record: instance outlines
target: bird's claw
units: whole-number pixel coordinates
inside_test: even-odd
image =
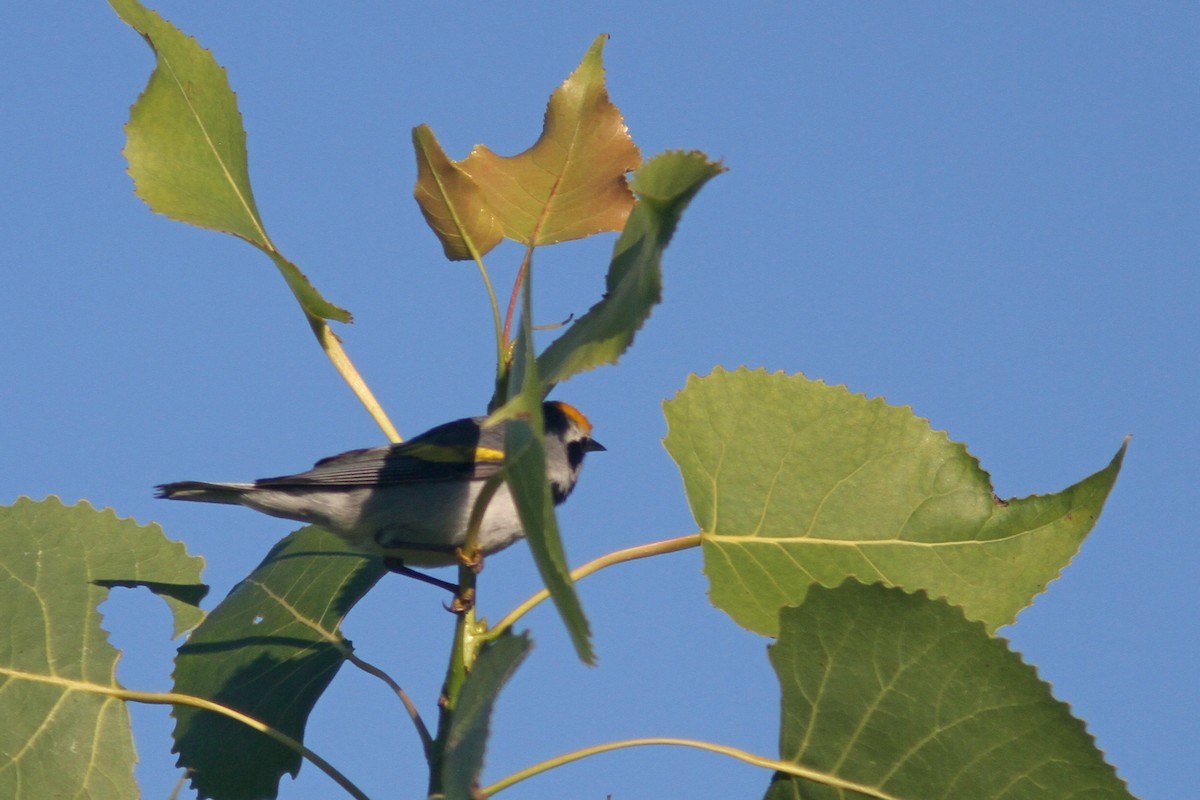
[[[475,589],[467,587],[456,593],[454,598],[450,604],[442,604],[447,611],[457,615],[461,615],[470,611],[474,608],[475,600]]]
[[[477,550],[469,553],[461,547],[455,547],[455,557],[462,566],[470,568],[474,573],[478,574],[483,570],[484,562],[484,557],[481,551]]]

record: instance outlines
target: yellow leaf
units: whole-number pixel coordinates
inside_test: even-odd
[[[447,258],[451,260],[465,260],[473,257],[472,248],[479,257],[491,250],[504,237],[499,224],[488,206],[479,188],[468,174],[445,154],[429,126],[422,125],[413,129],[413,143],[417,158],[418,174],[414,195],[428,224],[441,240]]]
[[[641,164],[640,152],[630,137],[619,110],[610,102],[604,82],[602,51],[607,35],[595,39],[579,66],[550,97],[542,134],[531,148],[513,157],[502,157],[480,144],[458,166],[474,180],[506,237],[528,245],[542,245],[580,238],[599,232],[621,230],[634,202],[624,175]]]

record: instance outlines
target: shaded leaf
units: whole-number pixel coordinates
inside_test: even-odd
[[[239,583],[179,650],[174,674],[176,691],[209,699],[253,717],[301,742],[310,712],[350,652],[350,645],[340,633],[340,623],[352,607],[386,572],[380,560],[348,550],[339,539],[320,529],[307,526],[282,539],[248,577]],[[175,749],[201,797],[226,799],[275,797],[283,773],[297,774],[301,756],[279,743],[227,717],[190,707],[175,709]]]
[[[442,780],[446,800],[474,800],[479,776],[482,771],[492,712],[500,690],[519,666],[533,646],[527,635],[506,634],[482,648],[458,696],[457,703],[452,713],[444,754]]]
[[[417,161],[418,173],[414,194],[428,225],[441,240],[447,260],[463,260],[472,258],[472,247],[477,255],[482,256],[502,240],[503,234],[498,223],[479,188],[468,174],[445,154],[432,131],[426,124],[413,129],[412,138]]]
[[[526,537],[541,577],[567,629],[578,656],[585,664],[594,664],[596,659],[590,640],[590,627],[573,584],[557,523],[552,494],[545,474],[545,457],[541,434],[526,418],[506,421],[505,448],[506,479],[518,511]],[[537,427],[541,429],[540,418]]]
[[[136,760],[126,703],[107,693],[120,688],[115,675],[118,651],[110,644],[97,608],[113,586],[144,586],[162,597],[172,610],[176,634],[195,626],[204,615],[197,605],[208,589],[199,582],[203,559],[187,555],[183,544],[166,539],[160,527],[118,518],[110,508],[100,512],[83,502],[67,507],[54,497],[38,502],[22,497],[14,505],[0,508],[0,612],[5,632],[0,638],[0,780],[0,797],[16,800],[40,800],[51,797],[128,798],[138,794],[132,771]]]
[[[732,373],[717,369],[707,378],[690,378],[687,387],[664,406],[670,427],[665,444],[681,470],[692,511],[704,535],[703,551],[713,602],[746,628],[774,636],[778,609],[801,601],[812,584],[837,585],[847,577],[883,583],[946,598],[992,630],[1009,622],[1062,571],[1095,523],[1120,468],[1124,445],[1107,468],[1056,494],[1001,501],[993,496],[989,478],[969,452],[908,410],[802,377],[743,370]]]
[[[502,157],[480,144],[458,166],[475,181],[506,237],[528,245],[544,245],[580,238],[602,231],[620,231],[634,203],[624,175],[640,164],[640,153],[632,141],[618,109],[610,102],[604,82],[602,52],[606,34],[595,39],[579,66],[550,97],[541,136],[533,146],[516,156]]]
[[[548,387],[580,372],[608,363],[616,363],[661,298],[662,278],[661,257],[686,206],[705,183],[724,169],[698,152],[669,152],[655,157],[638,169],[633,178],[633,190],[639,199],[614,247],[603,298],[540,355],[538,363],[543,383]]]
[[[767,795],[768,800],[803,797],[811,800],[885,797],[894,799],[967,798],[974,800],[1129,800],[1130,794],[1103,757],[1083,725],[1004,641],[989,637],[981,624],[964,619],[959,609],[898,590],[849,582],[835,589],[814,587],[800,607],[781,611],[778,642],[768,649],[782,689],[780,758],[817,773],[811,780],[777,774]]]
[[[127,143],[124,151],[137,194],[155,211],[183,222],[239,236],[270,255],[301,305],[315,317],[349,322],[349,313],[327,302],[293,263],[282,257],[268,238],[254,200],[249,177],[245,133],[235,97],[224,70],[199,43],[135,0],[108,0],[121,19],[141,34],[156,54],[157,64],[144,91],[132,109],[126,129]]]
[[[493,424],[505,424],[505,478],[541,578],[567,629],[578,656],[585,664],[595,664],[595,658],[590,639],[590,627],[571,578],[557,523],[552,491],[546,475],[544,446],[543,388],[533,350],[532,319],[533,272],[529,271],[521,287],[522,315],[513,354],[514,370],[504,384],[508,395],[503,405],[492,413],[489,421]],[[498,394],[490,405],[497,406]]]

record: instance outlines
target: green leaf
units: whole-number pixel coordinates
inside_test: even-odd
[[[572,582],[556,519],[552,494],[546,479],[544,450],[541,433],[524,419],[506,421],[505,446],[506,479],[518,511],[527,540],[543,581],[567,629],[578,656],[586,664],[594,664],[596,659],[590,640],[590,626]]]
[[[590,639],[590,628],[571,578],[557,523],[552,493],[546,476],[545,455],[543,444],[544,427],[542,399],[545,393],[533,352],[532,319],[533,270],[529,270],[522,285],[522,316],[513,356],[516,372],[506,381],[507,401],[491,415],[491,423],[505,423],[505,478],[541,578],[567,629],[578,656],[586,664],[595,664],[595,656]],[[491,405],[497,405],[498,395]]]
[[[698,152],[669,152],[655,157],[638,169],[633,178],[633,189],[639,200],[615,245],[607,277],[604,297],[538,357],[539,370],[547,387],[560,382],[574,374],[617,361],[661,299],[662,278],[661,257],[686,206],[705,183],[725,169]]]
[[[138,794],[132,771],[136,760],[127,708],[113,693],[121,689],[114,674],[119,653],[109,642],[96,607],[106,599],[112,586],[143,586],[161,596],[172,610],[176,635],[198,624],[204,615],[197,605],[208,590],[199,580],[204,560],[188,555],[182,543],[169,541],[157,525],[142,526],[129,519],[119,519],[110,508],[99,512],[85,502],[66,507],[56,497],[37,502],[22,497],[14,505],[0,508],[0,614],[5,632],[0,638],[0,780],[0,797],[22,800],[62,797],[123,800]]]
[[[239,583],[179,650],[174,674],[176,691],[209,699],[253,717],[300,741],[312,709],[352,649],[340,632],[340,623],[356,602],[386,573],[381,561],[347,549],[336,537],[320,529],[307,526],[282,539],[248,577]],[[175,749],[201,796],[225,799],[274,797],[283,773],[297,774],[301,755],[232,719],[210,712],[182,706],[176,708]]]
[[[446,800],[473,800],[479,776],[482,770],[492,711],[500,690],[519,666],[533,646],[527,635],[506,634],[483,647],[461,690],[452,713],[444,754],[442,781]]]
[[[813,584],[839,585],[847,576],[946,598],[992,630],[1009,622],[1065,568],[1094,524],[1119,471],[1124,445],[1105,469],[1056,494],[1001,501],[993,495],[989,477],[966,450],[910,411],[802,377],[743,370],[732,373],[717,369],[707,378],[690,378],[687,387],[664,406],[670,429],[665,444],[681,470],[692,511],[703,534],[703,552],[713,602],[750,630],[774,636],[779,608],[800,602]]]
[[[145,90],[131,110],[125,152],[137,194],[155,211],[184,222],[241,237],[269,255],[308,314],[320,318],[350,322],[350,313],[327,302],[297,267],[279,253],[267,235],[253,197],[249,178],[246,138],[236,100],[224,70],[199,43],[135,0],[108,0],[121,19],[142,35],[156,54],[157,63]]]
[[[835,589],[813,588],[800,607],[781,611],[778,642],[768,649],[782,689],[780,758],[814,773],[809,779],[777,774],[766,796],[769,800],[875,798],[926,800],[933,798],[969,798],[973,800],[1129,800],[1130,794],[1100,753],[1083,725],[1004,641],[989,637],[981,624],[965,620],[959,610],[921,595],[851,581]]]

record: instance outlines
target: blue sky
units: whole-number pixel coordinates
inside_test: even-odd
[[[384,4],[209,2],[154,5],[217,55],[241,100],[257,201],[273,239],[356,324],[341,331],[349,352],[404,434],[481,410],[490,392],[491,318],[474,268],[446,263],[412,200],[411,127],[427,121],[454,158],[479,141],[509,155],[537,138],[546,99],[600,31],[613,35],[605,50],[610,91],[644,153],[698,147],[730,167],[693,202],[667,255],[665,298],[621,365],[575,378],[557,394],[586,410],[609,452],[594,457],[561,517],[572,562],[693,530],[677,472],[662,447],[661,401],[716,364],[799,372],[913,409],[977,454],[1002,497],[1057,491],[1105,465],[1127,433],[1134,435],[1124,470],[1098,526],[1066,573],[1004,633],[1086,723],[1135,795],[1174,798],[1194,790],[1199,543],[1193,518],[1198,433],[1197,143],[1200,12],[1193,3],[610,4]],[[215,601],[291,526],[236,509],[155,502],[150,487],[176,478],[243,479],[300,470],[321,456],[382,441],[377,429],[331,370],[269,261],[244,243],[157,217],[133,196],[121,154],[123,124],[153,65],[149,48],[103,4],[53,1],[7,13],[0,37],[4,210],[0,220],[8,345],[0,351],[0,503],[22,495],[83,499],[164,528],[206,558]],[[761,641],[708,605],[697,551],[610,569],[580,585],[596,634],[600,667],[582,668],[549,608],[527,617],[538,647],[501,698],[487,778],[578,746],[643,734],[705,738],[773,755],[777,736],[777,691]],[[424,787],[417,739],[384,687],[346,670],[316,711],[309,743],[374,796],[414,796]],[[690,751],[615,753],[565,768],[509,793],[523,797],[756,797],[767,780],[757,769]],[[431,588],[386,579],[346,621],[360,654],[394,673],[431,717],[452,623]],[[120,590],[104,608],[123,655],[119,675],[132,688],[167,689],[172,648],[166,611],[148,596]],[[586,310],[599,294],[611,238],[549,248],[539,255],[538,305],[548,321]],[[144,796],[165,797],[175,783],[165,710],[134,708]],[[488,562],[481,610],[495,619],[536,588],[530,557],[517,548]],[[309,766],[282,796],[323,799],[334,790]],[[497,282],[510,282],[517,250],[503,245],[488,259]]]

